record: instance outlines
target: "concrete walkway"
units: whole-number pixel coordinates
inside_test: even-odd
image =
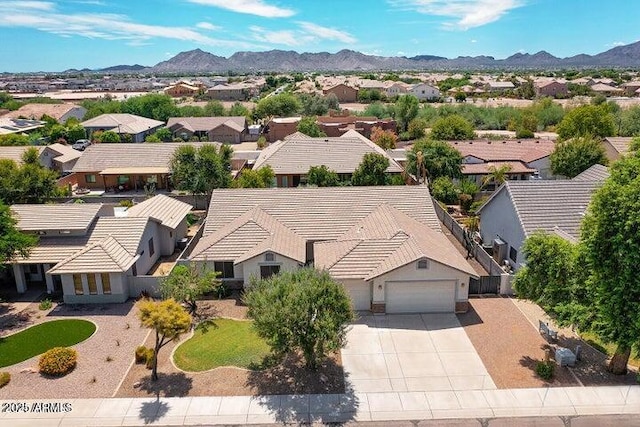
[[[147,399],[136,398],[29,401],[1,401],[0,425],[15,426],[109,426],[143,425],[251,424],[297,422],[323,422],[419,420],[462,418],[487,418],[544,416],[560,415],[565,416],[611,414],[640,414],[640,386],[621,386],[617,387],[556,388],[421,392],[348,393],[331,395],[198,397]],[[49,408],[49,412],[36,412],[40,403],[60,403],[58,407],[51,405],[40,405],[40,410]],[[71,404],[66,409],[64,403]]]

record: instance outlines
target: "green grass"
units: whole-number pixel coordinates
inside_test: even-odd
[[[615,352],[617,346],[613,344],[604,343],[597,335],[587,332],[581,332],[580,335],[583,340],[593,347],[611,357]],[[635,367],[640,367],[640,355],[636,354],[632,351],[628,364]]]
[[[0,338],[0,367],[9,366],[23,361],[43,353],[52,348],[57,347],[66,347],[74,345],[85,340],[93,334],[96,329],[95,324],[86,320],[74,319],[65,319],[46,322],[33,326],[25,330],[10,336],[4,338]]]
[[[202,325],[197,328],[193,337],[181,344],[174,353],[174,361],[180,369],[193,372],[209,370],[221,366],[233,366],[250,369],[258,367],[270,353],[270,349],[266,342],[257,335],[250,321],[240,321],[228,319],[217,319],[209,324]]]

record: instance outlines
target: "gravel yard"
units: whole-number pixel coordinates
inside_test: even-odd
[[[79,354],[77,367],[68,375],[55,379],[43,377],[37,371],[39,355],[18,364],[0,369],[11,373],[11,382],[0,390],[0,399],[54,399],[111,397],[118,387],[120,382],[125,376],[132,362],[135,348],[143,342],[149,331],[140,327],[132,301],[124,304],[92,305],[58,305],[48,315],[37,318],[38,313],[34,310],[34,319],[26,324],[33,324],[65,318],[79,318],[94,322],[97,326],[96,332],[87,340],[75,346]]]

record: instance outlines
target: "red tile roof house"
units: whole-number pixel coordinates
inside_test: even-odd
[[[325,270],[346,288],[355,310],[369,310],[379,313],[459,312],[468,308],[468,286],[470,278],[477,277],[476,273],[443,233],[426,186],[374,187],[289,188],[214,190],[202,236],[187,255],[188,260],[220,272],[221,278],[228,286],[241,288],[248,285],[252,277],[263,278],[282,271],[300,268],[306,264]]]
[[[540,81],[534,82],[534,90],[537,97],[551,97],[566,96],[568,93],[568,88],[566,83],[559,82],[554,80],[555,81]]]
[[[357,101],[358,93],[358,89],[344,84],[339,84],[337,85],[323,89],[323,94],[326,96],[330,94],[335,94],[339,102],[352,103]]]
[[[73,104],[63,103],[65,104],[28,104],[24,105],[17,110],[7,113],[2,117],[11,118],[23,118],[35,120],[40,120],[45,115],[53,118],[62,124],[71,118],[75,118],[79,120],[83,119],[87,111],[84,107]]]
[[[484,177],[490,173],[490,166],[498,167],[508,165],[512,168],[508,174],[510,180],[528,180],[531,176],[536,175],[543,179],[552,179],[549,157],[555,148],[555,144],[552,140],[532,139],[522,139],[520,140],[482,140],[460,141],[449,141],[450,145],[461,153],[463,160],[462,173],[468,178],[475,181],[480,185]]]
[[[337,137],[341,136],[350,130],[354,130],[366,137],[370,138],[373,127],[379,127],[385,130],[390,130],[396,133],[396,121],[392,119],[379,119],[375,117],[345,116],[331,115],[329,116],[317,116],[317,122],[321,130],[329,137]]]
[[[245,141],[248,134],[247,121],[245,116],[237,116],[235,117],[185,117],[169,118],[166,126],[172,133],[175,137],[179,137],[185,140],[189,140],[193,136],[201,138],[205,137],[208,141],[212,141],[224,143],[237,144]]]

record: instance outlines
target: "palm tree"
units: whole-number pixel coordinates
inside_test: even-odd
[[[488,167],[489,174],[486,175],[482,180],[482,188],[483,188],[490,184],[495,184],[496,188],[503,184],[507,181],[508,177],[508,172],[510,172],[512,168],[510,164],[504,164],[498,167],[492,165]]]

